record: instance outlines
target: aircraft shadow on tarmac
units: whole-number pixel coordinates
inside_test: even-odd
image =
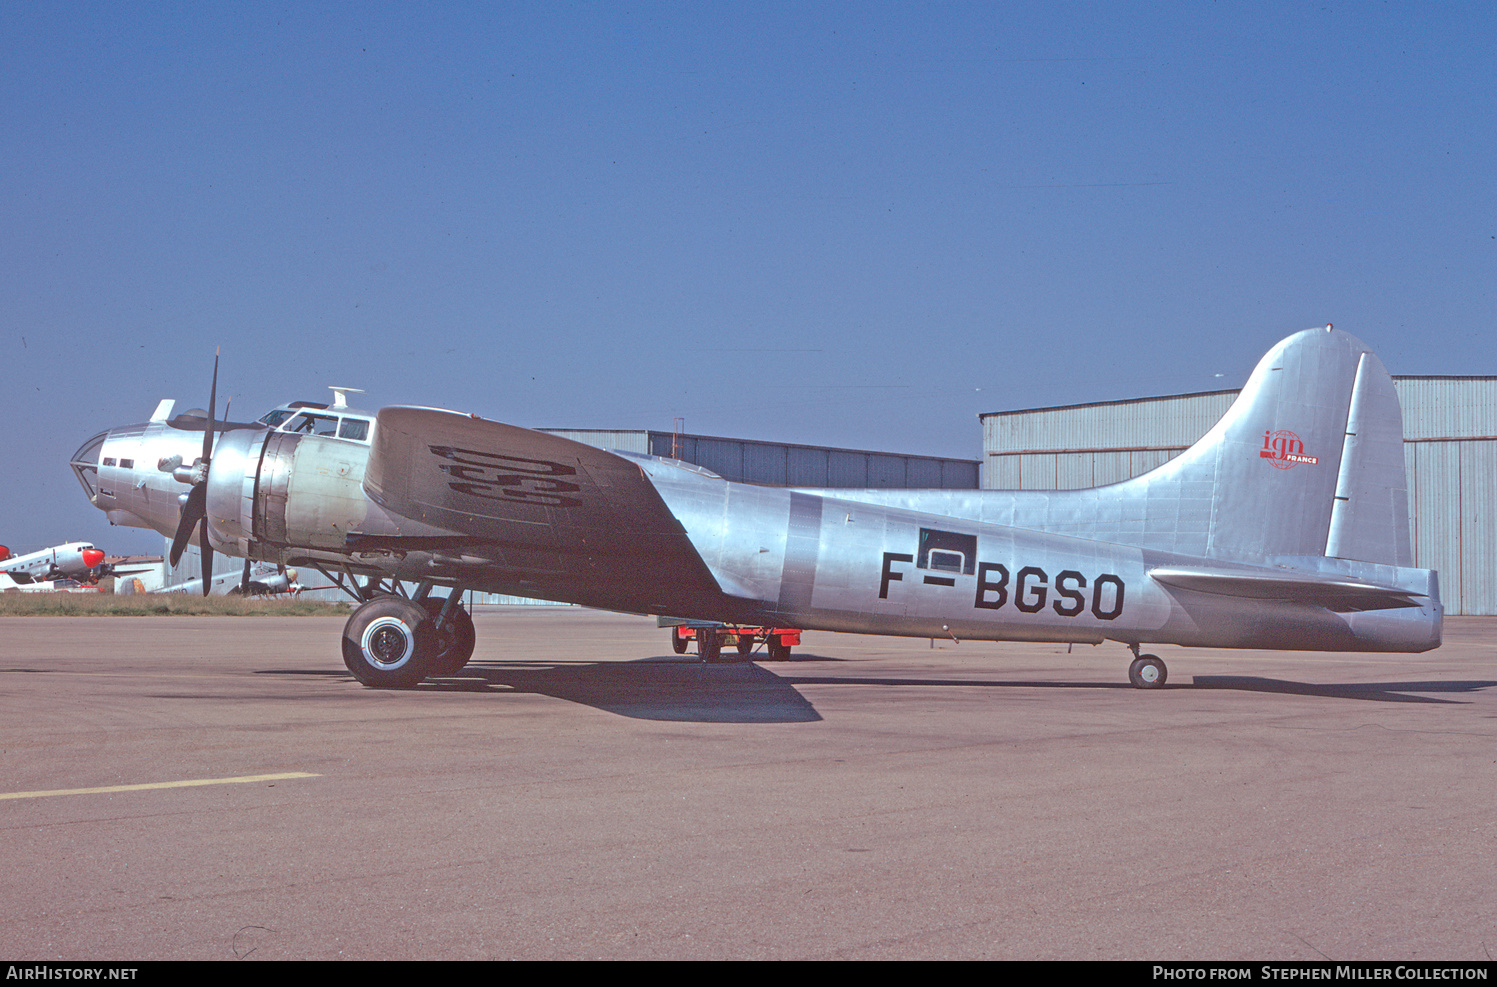
[[[626,662],[558,662],[553,660],[532,662],[474,661],[456,675],[427,678],[410,693],[459,692],[529,693],[549,696],[633,718],[668,721],[738,723],[790,723],[818,721],[822,718],[787,678],[751,662],[702,663],[694,659],[663,656]],[[329,671],[314,673],[351,678],[350,673]],[[266,674],[286,674],[286,670],[266,670]]]
[[[1326,684],[1301,682],[1246,676],[1194,676],[1191,688],[1276,693],[1385,702],[1448,704],[1463,704],[1461,700],[1425,695],[1409,695],[1431,693],[1453,695],[1470,694],[1497,685],[1497,681],[1485,680],[1374,682]]]
[[[800,654],[792,662],[769,668],[754,662],[703,663],[691,657],[661,656],[625,662],[532,662],[476,661],[453,676],[427,678],[414,692],[509,692],[545,695],[637,719],[686,722],[752,723],[792,723],[820,721],[822,717],[797,689],[810,685],[918,687],[1101,689],[1133,689],[1127,682],[988,679],[796,674],[796,666],[815,661],[841,661]],[[1360,701],[1460,704],[1463,700],[1427,694],[1464,695],[1497,685],[1497,681],[1483,680],[1319,684],[1248,676],[1194,676],[1192,682],[1167,685],[1164,690],[1222,690],[1285,694]],[[344,671],[291,673],[347,677]],[[260,674],[288,674],[288,670],[266,670]]]
[[[1448,704],[1462,704],[1461,700],[1436,698],[1405,693],[1471,693],[1496,685],[1497,681],[1403,682],[1336,684],[1307,683],[1245,676],[1194,676],[1192,682],[1165,685],[1162,691],[1189,690],[1227,690],[1289,694],[1370,701]],[[824,684],[849,684],[907,686],[954,686],[1010,688],[1101,689],[1134,689],[1128,682],[1028,680],[972,680],[948,679],[813,677],[796,676],[786,680],[795,685]]]

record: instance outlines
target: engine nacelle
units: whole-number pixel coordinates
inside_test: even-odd
[[[369,509],[362,484],[371,447],[362,443],[317,435],[245,430],[224,433],[214,450],[207,490],[207,513],[212,543],[220,550],[245,557],[281,562],[290,549],[344,551],[347,534],[360,528]]]

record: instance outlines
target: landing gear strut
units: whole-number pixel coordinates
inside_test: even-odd
[[[436,637],[436,651],[432,658],[429,674],[441,676],[456,674],[467,664],[473,653],[476,642],[476,632],[470,613],[454,601],[449,607],[447,599],[428,596],[423,604],[433,623]]]

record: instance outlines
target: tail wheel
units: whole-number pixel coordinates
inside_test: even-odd
[[[476,631],[470,614],[461,605],[454,603],[439,631],[435,627],[435,621],[446,601],[442,598],[429,596],[424,602],[425,611],[431,619],[435,637],[436,649],[429,666],[428,674],[441,676],[457,674],[470,660],[476,645]]]
[[[396,597],[379,597],[357,608],[345,626],[342,644],[345,665],[362,684],[374,688],[409,688],[417,684],[428,674],[436,646],[434,629],[425,609],[407,600]]]
[[[1129,674],[1130,680],[1137,689],[1155,689],[1163,686],[1167,678],[1167,669],[1164,662],[1158,656],[1146,654],[1138,657],[1130,665]]]

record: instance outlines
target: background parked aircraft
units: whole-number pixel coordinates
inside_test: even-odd
[[[171,566],[165,558],[130,578],[117,580],[114,591],[120,595],[165,593],[220,596],[241,594],[254,596],[296,594],[301,591],[297,570],[271,563],[240,559],[219,555],[215,557],[207,594],[203,592],[201,560],[195,547],[189,546],[177,566]]]
[[[137,565],[124,568],[105,562],[106,554],[88,542],[73,542],[19,556],[12,556],[6,546],[0,546],[0,570],[18,584],[65,579],[69,579],[96,584],[102,578],[113,575],[131,575],[145,570]]]

